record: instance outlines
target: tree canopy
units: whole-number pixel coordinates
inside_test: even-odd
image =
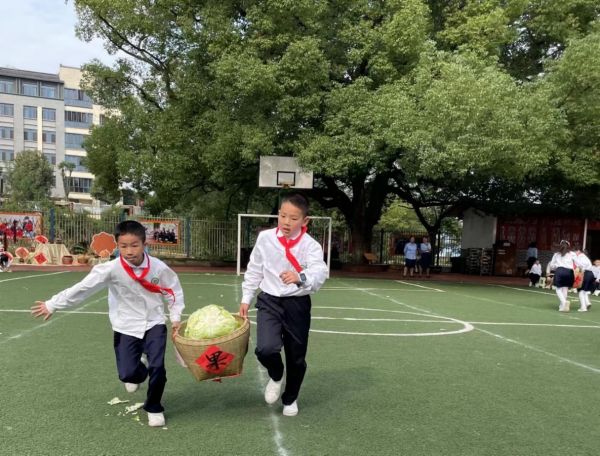
[[[246,194],[256,187],[259,155],[293,155],[316,175],[316,187],[310,194],[326,207],[339,208],[351,229],[358,254],[371,245],[371,229],[378,221],[390,194],[398,195],[414,207],[421,222],[434,232],[450,209],[467,204],[496,204],[526,200],[541,204],[555,202],[556,189],[596,189],[600,180],[598,122],[595,113],[600,107],[598,72],[592,74],[580,63],[589,57],[595,66],[600,55],[595,23],[600,7],[596,0],[545,2],[518,0],[457,1],[391,0],[338,0],[320,3],[313,0],[210,1],[75,0],[82,38],[102,37],[109,50],[126,53],[111,69],[96,61],[85,66],[87,87],[95,101],[120,113],[92,132],[88,145],[90,170],[97,175],[97,188],[112,196],[124,182],[147,195],[156,209],[192,204],[207,192],[220,191],[230,196]],[[425,209],[436,206],[440,219],[428,219]]]
[[[49,199],[52,186],[54,182],[54,171],[51,165],[39,151],[33,150],[26,150],[16,154],[13,166],[8,173],[8,177],[10,201],[14,203],[37,202],[44,202]]]

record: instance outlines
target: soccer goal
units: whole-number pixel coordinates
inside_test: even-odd
[[[264,230],[276,227],[277,223],[277,215],[252,214],[238,214],[237,235],[237,275],[241,275],[241,269],[246,266],[251,251],[254,246],[259,233]],[[325,259],[328,270],[328,278],[330,271],[331,245],[332,229],[332,221],[331,217],[309,217],[308,232],[315,240],[320,243],[325,253]]]

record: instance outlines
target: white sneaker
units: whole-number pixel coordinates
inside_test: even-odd
[[[595,290],[593,294],[595,295],[593,296],[599,296],[600,294],[600,290]]]
[[[562,312],[569,312],[570,310],[570,303],[569,301],[565,301],[564,303],[559,306],[559,311]]]
[[[578,312],[586,312],[588,311],[587,307],[585,308],[580,308],[579,307]]]
[[[284,405],[283,410],[283,415],[286,416],[296,416],[298,413],[298,408],[297,401],[294,401],[292,404],[288,405]]]
[[[267,404],[271,404],[275,403],[279,399],[281,392],[282,387],[283,379],[279,381],[275,381],[272,379],[270,379],[265,388],[264,397]]]
[[[128,393],[133,393],[137,391],[139,387],[139,384],[124,382],[124,384],[125,388]]]
[[[148,425],[151,427],[160,427],[165,426],[165,418],[163,413],[162,412],[156,413],[152,413],[148,412]]]

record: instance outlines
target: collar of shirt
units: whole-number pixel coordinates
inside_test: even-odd
[[[144,256],[142,263],[139,265],[135,265],[131,263],[124,258],[123,259],[127,265],[128,264],[131,267],[136,274],[137,275],[139,275],[139,272],[146,268],[148,266],[149,260],[148,256],[145,253]]]
[[[292,241],[296,239],[301,234],[302,230],[298,230],[300,231],[295,232],[288,240]],[[282,231],[278,229],[277,231],[276,229],[276,234],[278,238],[284,237],[284,235]]]

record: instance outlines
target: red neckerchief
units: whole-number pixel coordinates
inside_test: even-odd
[[[120,256],[120,261],[122,266],[127,273],[131,278],[139,283],[147,290],[154,293],[160,293],[164,295],[169,294],[172,299],[172,304],[176,303],[175,302],[175,298],[173,290],[169,288],[165,288],[158,285],[145,280],[145,278],[148,274],[150,270],[150,260],[148,257],[148,263],[146,267],[142,269],[142,273],[139,277],[135,275],[131,266]]]
[[[284,246],[285,250],[286,257],[291,264],[298,273],[302,271],[302,268],[296,258],[291,252],[291,248],[298,244],[302,237],[307,231],[307,227],[303,225],[301,232],[299,236],[292,240],[285,238],[285,236],[277,236],[277,232],[280,231],[278,227],[276,231],[276,235],[280,243]]]

